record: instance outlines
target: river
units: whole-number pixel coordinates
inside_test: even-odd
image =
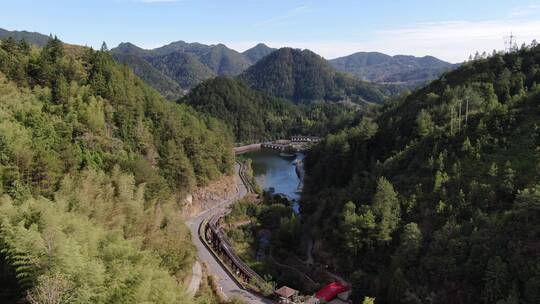
[[[275,194],[281,193],[287,196],[291,200],[296,202],[292,206],[298,214],[299,208],[297,201],[300,199],[300,195],[296,192],[300,181],[294,164],[295,158],[285,158],[280,156],[277,151],[263,149],[242,154],[242,156],[252,159],[252,166],[257,183],[266,191],[273,189]],[[304,157],[304,153],[296,153],[296,159],[302,160]]]

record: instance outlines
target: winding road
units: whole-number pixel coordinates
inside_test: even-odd
[[[218,277],[220,287],[224,294],[230,299],[236,297],[241,299],[247,303],[274,303],[271,301],[261,297],[241,288],[236,282],[214,257],[213,255],[202,242],[199,237],[199,228],[203,220],[224,211],[233,203],[237,200],[245,196],[248,192],[246,187],[239,175],[240,166],[237,163],[235,169],[236,173],[235,177],[236,191],[235,195],[220,202],[213,207],[201,213],[195,217],[187,221],[187,223],[192,235],[192,240],[196,247],[198,252],[198,260],[203,263],[207,264],[210,272]]]

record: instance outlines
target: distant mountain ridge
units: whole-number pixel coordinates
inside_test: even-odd
[[[165,81],[162,77],[151,77],[143,74],[148,73],[155,75],[159,73],[174,81],[183,91],[188,90],[205,80],[211,78],[218,76],[234,76],[240,74],[252,64],[252,60],[243,54],[229,48],[222,44],[212,45],[207,45],[199,43],[190,43],[183,41],[178,41],[150,50],[143,49],[129,42],[120,44],[111,50],[112,56],[122,63],[122,57],[128,54],[132,56],[136,56],[139,60],[132,60],[123,62],[129,65],[135,72],[140,77],[147,80],[151,78],[150,85],[159,90],[162,94],[167,95],[164,91]],[[146,62],[154,69],[143,68],[141,67]],[[170,95],[169,93],[168,98],[176,98],[182,95]]]
[[[27,43],[36,45],[41,47],[45,46],[50,37],[46,35],[41,34],[41,33],[25,31],[11,31],[0,28],[0,39],[6,39],[10,37],[18,41],[25,40]]]
[[[260,43],[255,46],[247,50],[242,53],[243,54],[250,59],[252,63],[255,63],[264,57],[277,50],[278,49],[268,47],[268,46],[263,43]]]
[[[239,52],[229,48],[223,44],[208,45],[195,42],[176,41],[154,49],[144,49],[128,42],[121,43],[110,51],[118,62],[129,65],[135,74],[152,86],[169,99],[176,99],[195,86],[207,79],[219,76],[236,76],[242,74],[250,67],[278,50],[261,43],[243,52]],[[417,87],[439,77],[443,73],[453,69],[459,65],[449,63],[430,56],[418,57],[402,55],[391,56],[376,52],[360,52],[327,61],[337,71],[350,74],[359,80],[381,84],[398,84],[393,90],[400,90]],[[18,40],[24,40],[31,44],[43,47],[51,37],[39,33],[24,31],[10,31],[0,28],[0,39],[12,38]],[[277,96],[288,96],[293,99],[304,98],[321,97],[320,91],[330,92],[327,85],[328,81],[322,79],[327,78],[326,68],[322,68],[321,82],[310,85],[322,85],[322,87],[309,89],[313,96],[301,96],[305,93],[298,92],[296,97],[289,93],[277,92]],[[315,78],[311,75],[311,79],[301,80],[301,72],[294,82],[300,84],[304,82],[308,85]],[[290,79],[284,78],[282,85],[291,85]],[[318,69],[322,67],[319,61],[313,69]],[[346,77],[346,82],[350,84],[352,80]],[[279,79],[273,79],[274,84],[279,83]],[[306,86],[300,85],[295,87],[299,89]],[[343,74],[337,78],[344,78]]]
[[[394,83],[404,85],[408,87],[415,87],[437,78],[443,73],[452,70],[459,65],[443,61],[432,56],[417,57],[408,55],[401,55],[391,56],[377,52],[358,52],[350,55],[330,60],[329,63],[337,70],[351,74],[359,79],[372,82],[383,83]]]

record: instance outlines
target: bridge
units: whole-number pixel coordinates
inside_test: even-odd
[[[323,139],[319,137],[310,136],[306,136],[296,135],[298,136],[293,136],[289,139],[283,139],[258,143],[235,147],[233,150],[235,154],[240,154],[251,151],[258,150],[262,148],[272,149],[277,150],[282,152],[291,149],[295,151],[300,151],[305,150],[307,145],[317,143]]]
[[[290,147],[292,145],[288,144],[280,144],[272,142],[264,142],[266,143],[262,143],[261,146],[263,148],[272,149],[280,151],[284,151]]]
[[[298,135],[296,136],[292,136],[291,139],[292,142],[310,142],[317,143],[321,141],[322,140],[320,137],[308,136],[304,136]]]

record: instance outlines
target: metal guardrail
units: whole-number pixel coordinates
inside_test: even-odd
[[[265,283],[266,281],[240,259],[236,254],[228,238],[224,232],[219,226],[219,221],[229,212],[225,212],[213,216],[208,222],[208,226],[212,233],[216,235],[219,241],[219,244],[216,244],[222,249],[224,253],[235,267],[251,280],[260,283]]]
[[[249,278],[249,281],[259,283],[265,283],[267,282],[237,256],[229,239],[226,234],[220,226],[219,221],[231,211],[227,210],[225,211],[214,215],[207,221],[206,225],[213,235],[217,237],[219,243],[214,245],[218,246],[223,252],[234,266],[236,268],[245,276]],[[251,193],[255,193],[255,188],[246,176],[245,170],[247,169],[245,163],[239,163],[240,167],[239,171],[239,175],[248,192]],[[206,231],[204,236],[206,239]]]

